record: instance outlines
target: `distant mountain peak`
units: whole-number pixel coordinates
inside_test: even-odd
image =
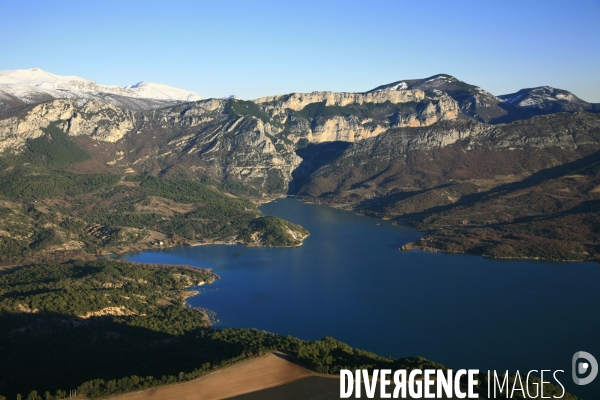
[[[453,76],[446,74],[438,74],[424,79],[427,81],[432,81],[438,79],[454,80],[458,81],[458,79]]]
[[[5,97],[10,96],[29,104],[53,98],[80,98],[84,99],[93,98],[109,95],[113,95],[140,100],[164,101],[171,102],[185,102],[201,100],[200,96],[194,92],[169,86],[164,84],[141,81],[133,85],[122,87],[114,85],[104,85],[76,76],[63,76],[50,73],[39,68],[33,68],[25,70],[10,70],[0,71],[0,98],[3,93]]]
[[[566,90],[556,88],[549,86],[540,86],[538,87],[522,89],[514,93],[498,96],[501,99],[512,105],[521,107],[534,108],[538,108],[544,110],[552,110],[573,111],[582,110],[593,108],[592,104],[582,100],[572,93]]]
[[[383,85],[371,90],[370,92],[378,91],[397,90],[415,90],[430,91],[437,90],[448,93],[469,91],[475,94],[479,92],[488,94],[480,88],[466,83],[449,74],[437,74],[435,75],[421,79],[413,79],[398,81],[389,84]]]
[[[545,86],[523,89],[511,94],[496,96],[477,86],[466,83],[451,75],[445,74],[437,74],[426,78],[403,80],[380,86],[370,91],[421,90],[430,98],[435,98],[445,93],[454,99],[459,105],[461,112],[466,116],[488,123],[495,123],[508,122],[533,116],[559,112],[574,112],[581,111],[600,112],[600,105],[588,103],[580,99],[571,92],[549,86]]]
[[[141,81],[137,83],[132,85],[125,86],[124,89],[133,89],[141,87],[139,86],[143,86],[147,83],[145,81]]]

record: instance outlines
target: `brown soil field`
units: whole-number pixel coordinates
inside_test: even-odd
[[[478,178],[466,180],[465,182],[474,184],[481,188],[481,190],[488,190],[501,185],[517,182],[522,180],[530,174],[520,174],[518,175],[510,174],[507,175],[495,175],[493,179],[478,179]]]
[[[141,241],[141,243],[148,243],[157,241],[161,241],[165,240],[166,236],[163,233],[151,230],[149,230],[149,236]]]
[[[137,212],[142,213],[156,213],[168,216],[172,216],[177,213],[186,213],[194,210],[198,207],[194,204],[190,204],[178,203],[174,201],[167,199],[155,196],[151,196],[149,205],[145,206],[138,205],[136,208]]]
[[[142,391],[111,397],[110,399],[121,400],[166,399],[189,400],[209,400],[224,399],[270,388],[313,376],[325,376],[304,368],[288,360],[286,355],[279,353],[272,353],[265,356],[246,361],[225,369],[219,370],[200,378],[184,383],[163,386]],[[337,383],[337,375],[330,378],[336,378]]]
[[[230,400],[332,400],[336,400],[340,399],[340,390],[339,375],[333,376],[311,376],[289,383],[234,397]],[[382,399],[380,390],[378,385],[373,399]],[[392,395],[394,386],[392,384],[385,392]],[[444,393],[441,397],[435,397],[439,399],[459,399],[455,397],[448,398]],[[366,397],[363,387],[361,399]],[[408,393],[406,399],[414,399]],[[480,394],[480,399],[484,400],[487,398]],[[461,391],[466,392],[467,388],[463,386]],[[355,398],[354,393],[350,398]],[[337,379],[331,379],[332,377]]]

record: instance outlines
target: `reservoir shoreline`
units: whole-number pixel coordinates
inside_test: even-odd
[[[189,304],[215,311],[219,319],[214,328],[252,328],[308,340],[317,340],[330,335],[354,347],[393,357],[423,356],[454,368],[523,369],[567,369],[574,352],[582,349],[600,355],[600,346],[594,333],[600,330],[600,295],[595,287],[600,278],[600,272],[595,263],[497,259],[461,254],[398,251],[398,246],[419,238],[422,232],[386,221],[317,204],[308,204],[288,197],[261,206],[263,214],[277,216],[306,227],[311,233],[302,246],[293,248],[226,246],[183,246],[131,254],[123,258],[133,261],[169,264],[186,264],[210,269],[221,277],[197,296],[188,299]]]

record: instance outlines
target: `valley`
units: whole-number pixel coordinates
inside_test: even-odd
[[[326,224],[306,226],[293,222],[300,213],[264,214],[258,206],[288,196],[382,219],[387,229],[405,225],[418,229],[373,235],[338,254],[341,260],[353,253],[352,264],[376,247],[386,268],[406,259],[414,262],[424,253],[467,253],[493,258],[534,259],[560,261],[600,261],[600,107],[563,90],[542,86],[499,96],[445,74],[390,83],[362,93],[329,92],[293,93],[243,101],[234,97],[204,100],[194,92],[143,82],[122,88],[102,85],[77,77],[64,77],[33,69],[0,72],[0,265],[7,267],[1,274],[2,336],[13,347],[0,347],[11,384],[0,389],[11,396],[33,390],[50,391],[47,398],[61,398],[71,389],[95,399],[194,379],[224,367],[274,351],[283,352],[313,372],[335,374],[343,367],[390,368],[444,367],[426,359],[381,357],[330,338],[308,341],[285,335],[287,325],[277,326],[275,333],[231,326],[213,330],[205,304],[187,308],[188,288],[215,281],[216,275],[207,269],[153,266],[168,247],[190,255],[208,244],[238,244],[262,254],[255,265],[266,268],[285,251],[277,268],[309,257],[305,265],[322,265],[300,246],[315,232],[333,231],[338,217],[325,218]],[[339,261],[332,259],[310,274],[305,289],[348,278],[331,272]],[[140,264],[124,264],[106,258],[139,253],[153,258]],[[387,280],[361,269],[355,281],[386,286]],[[253,294],[247,304],[271,304],[270,291]],[[340,231],[339,250],[356,240],[357,233]],[[23,372],[44,354],[50,359],[31,376]],[[235,304],[223,318],[243,312],[242,320],[254,315]],[[335,255],[328,237],[317,254]],[[247,282],[226,272],[227,279],[243,281],[235,298],[243,295]],[[68,374],[57,374],[66,359],[71,367]],[[366,241],[372,246],[366,252],[356,253]],[[318,293],[338,290],[331,284]],[[523,273],[529,273],[532,267],[522,264]],[[103,361],[89,366],[90,357]],[[428,283],[435,274],[421,277]],[[235,251],[227,259],[242,257]],[[420,321],[414,313],[407,320]],[[209,305],[211,296],[200,297]],[[149,362],[140,369],[139,359]]]
[[[239,234],[242,228],[192,225],[175,221],[184,214],[197,221],[207,219],[191,203],[199,198],[174,201],[173,194],[155,197],[156,182],[169,182],[160,191],[179,190],[183,182],[201,182],[214,199],[249,210],[266,199],[291,194],[310,202],[325,203],[411,225],[432,232],[418,242],[404,247],[435,251],[466,252],[495,257],[518,257],[560,260],[598,260],[598,241],[593,227],[596,216],[598,173],[594,163],[600,146],[600,122],[598,105],[584,102],[565,90],[541,87],[499,97],[443,73],[426,79],[401,81],[361,93],[318,92],[265,97],[252,101],[233,99],[209,99],[170,105],[145,104],[144,108],[130,108],[73,91],[65,98],[35,103],[30,97],[26,106],[6,102],[0,118],[3,179],[17,181],[47,168],[74,174],[102,173],[93,179],[108,179],[100,199],[97,194],[78,212],[102,214],[109,211],[135,216],[119,222],[83,217],[85,227],[108,240],[106,232],[120,229],[122,238],[86,248],[85,252],[137,250],[149,244],[148,234],[140,234],[140,229],[156,231],[168,237],[165,245],[219,241],[252,242],[252,235]],[[8,194],[5,201],[39,202],[46,201],[46,211],[74,201],[59,194]],[[21,86],[46,76],[40,69],[5,74],[22,79]],[[584,161],[585,179],[556,179],[553,174],[562,165],[561,175],[577,174],[575,168]],[[58,232],[64,250],[86,247]],[[523,196],[523,186],[547,199],[531,208],[531,195]],[[569,240],[557,230],[558,224],[571,232],[576,224],[580,232]],[[522,230],[527,218],[535,220],[536,228]],[[112,89],[86,84],[85,91]],[[76,81],[50,74],[58,83]],[[199,189],[198,183],[189,183],[187,190]],[[511,198],[510,205],[499,201],[501,196]],[[26,220],[16,208],[14,219]],[[282,245],[296,245],[300,243],[284,239]],[[550,252],[540,251],[548,246],[557,248]]]

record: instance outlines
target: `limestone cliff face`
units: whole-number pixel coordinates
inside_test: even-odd
[[[404,91],[396,91],[364,93],[351,93],[329,92],[295,93],[279,96],[270,96],[257,99],[253,101],[262,106],[264,110],[272,115],[283,114],[289,109],[299,111],[311,103],[318,103],[325,102],[325,106],[345,106],[351,104],[373,103],[378,104],[384,103],[387,101],[394,103],[419,102],[425,98],[425,93],[420,90],[406,90]]]
[[[17,116],[2,120],[0,120],[0,153],[7,150],[18,151],[25,145],[27,139],[32,139],[43,135],[42,129],[47,127],[52,121],[65,120],[72,116],[73,110],[73,105],[70,101],[57,100],[36,106],[23,116]]]
[[[414,129],[404,128],[391,130],[385,134],[373,139],[367,140],[353,147],[352,152],[348,152],[348,155],[366,154],[370,157],[377,159],[391,159],[404,157],[407,152],[413,150],[428,150],[445,147],[455,143],[460,140],[473,140],[486,134],[489,130],[487,126],[473,121],[464,122],[456,121],[451,121],[427,127],[421,127]]]
[[[374,137],[388,129],[384,126],[370,124],[368,120],[361,122],[357,117],[353,116],[346,118],[339,116],[335,116],[325,121],[322,125],[318,125],[313,129],[309,128],[307,138],[312,143],[318,143],[336,141],[354,142],[369,138]]]
[[[222,111],[226,102],[225,100],[219,99],[211,99],[202,101],[194,103],[189,103],[179,107],[169,108],[162,112],[153,111],[145,114],[151,119],[161,118],[166,123],[173,125],[177,125],[183,128],[189,128],[203,125],[214,120],[216,116],[214,114]]]
[[[96,101],[88,101],[83,106],[73,110],[71,117],[61,124],[64,131],[73,136],[85,135],[97,140],[109,142],[115,142],[121,139],[126,134],[135,128],[136,120],[136,114],[131,111],[121,109],[109,104]]]
[[[228,176],[251,185],[271,191],[284,191],[291,177],[291,172],[301,163],[301,158],[294,153],[293,148],[284,147],[277,149],[270,137],[273,130],[272,126],[252,117],[240,117],[206,127],[200,132],[184,136],[168,143],[173,155],[184,153],[187,162],[202,166],[205,171],[216,177]]]
[[[313,143],[332,141],[354,142],[374,137],[393,127],[415,127],[428,126],[439,121],[456,119],[458,112],[457,102],[447,96],[427,100],[423,91],[417,90],[383,91],[362,94],[351,93],[318,92],[267,97],[255,101],[269,115],[280,115],[276,123],[263,122],[255,118],[258,128],[269,143],[271,137],[281,132],[288,118],[288,110],[302,111],[309,104],[322,103],[326,106],[362,105],[366,103],[382,105],[410,103],[412,108],[408,111],[389,118],[385,117],[386,109],[380,113],[384,117],[373,119],[358,115],[329,115],[324,118],[300,118],[291,117],[294,121],[286,126],[287,132],[286,143],[295,143],[304,138]],[[142,114],[118,108],[110,104],[92,100],[78,104],[75,100],[62,99],[39,104],[21,116],[0,120],[0,150],[20,150],[28,139],[41,136],[48,124],[55,123],[71,136],[87,135],[94,139],[109,142],[117,142],[129,132],[143,132],[148,126],[152,130],[185,131],[194,137],[198,135],[192,131],[218,124],[229,117],[223,114],[229,100],[211,99],[148,112]],[[237,129],[239,122],[228,127],[227,134]],[[269,146],[264,143],[254,149],[267,151]],[[240,137],[249,136],[249,132],[243,131]],[[286,147],[282,141],[279,148]]]
[[[227,173],[232,174],[242,181],[259,183],[262,187],[267,187],[272,184],[285,188],[291,178],[292,171],[299,165],[302,159],[294,153],[293,148],[281,148],[279,152],[268,135],[274,130],[272,126],[256,119],[241,118],[234,135],[227,135],[221,142],[221,148],[227,151],[227,159],[233,161],[226,166]]]
[[[141,113],[134,112],[96,101],[77,102],[72,100],[56,100],[40,104],[8,118],[0,119],[0,151],[20,152],[28,139],[43,136],[43,129],[54,123],[71,136],[85,135],[95,140],[116,143],[120,166],[140,172],[162,173],[171,176],[210,177],[240,181],[260,191],[274,193],[285,193],[292,176],[302,161],[295,149],[306,143],[319,143],[340,141],[354,143],[343,156],[362,160],[403,158],[409,151],[442,148],[464,140],[466,150],[484,147],[490,148],[549,147],[575,148],[587,144],[597,145],[598,118],[586,113],[535,118],[506,125],[492,125],[469,120],[457,120],[459,113],[458,103],[448,95],[440,93],[424,97],[421,90],[383,91],[365,94],[320,92],[303,95],[299,94],[260,99],[255,103],[221,99],[204,100]],[[268,117],[278,110],[285,110],[285,118]],[[560,119],[562,128],[555,128]]]
[[[411,113],[406,116],[399,116],[397,122],[388,124],[380,124],[374,123],[372,119],[366,119],[361,121],[358,117],[354,116],[347,117],[337,116],[332,117],[317,125],[308,129],[305,133],[296,131],[299,137],[305,137],[312,143],[318,143],[336,141],[357,142],[369,138],[375,137],[391,128],[402,127],[424,127],[432,125],[438,121],[453,120],[457,118],[459,111],[457,103],[452,99],[447,96],[435,104],[431,102],[428,103],[415,113]]]
[[[217,179],[228,178],[243,182],[262,191],[284,193],[293,171],[302,160],[295,154],[293,145],[274,138],[282,128],[254,117],[232,114],[228,107],[230,100],[213,99],[145,113],[142,117],[142,122],[132,138],[140,141],[140,146],[145,147],[144,137],[156,138],[159,153],[144,160],[139,158],[133,161],[139,169],[150,168],[143,163],[157,159],[162,169],[174,167],[185,169],[185,174],[207,175]]]
[[[43,129],[55,122],[67,133],[72,136],[87,135],[97,140],[112,142],[116,142],[134,128],[136,120],[133,112],[120,109],[109,104],[95,101],[87,101],[79,107],[74,100],[55,100],[35,106],[22,115],[0,120],[0,152],[6,150],[19,151],[24,145],[27,139],[36,138],[43,135]]]
[[[355,142],[369,138],[375,137],[391,128],[400,127],[418,127],[429,126],[439,121],[454,120],[458,117],[460,110],[457,102],[447,94],[441,93],[432,97],[426,97],[422,90],[400,90],[396,91],[379,91],[362,94],[356,93],[315,92],[306,94],[294,94],[261,98],[255,101],[264,111],[281,123],[286,125],[286,137],[295,143],[304,138],[311,143],[337,141]],[[310,105],[322,105],[324,109],[314,109],[309,112],[303,111]],[[338,109],[351,105],[349,109]]]
[[[37,138],[44,134],[43,130],[53,123],[70,136],[85,135],[95,140],[115,143],[119,141],[120,164],[129,166],[140,172],[159,169],[179,168],[200,176],[208,175],[218,179],[231,178],[247,183],[262,191],[284,193],[292,172],[302,160],[294,152],[294,146],[288,142],[279,141],[273,137],[281,131],[281,126],[260,120],[256,117],[232,114],[228,106],[230,100],[214,99],[183,104],[163,109],[137,113],[93,100],[82,102],[66,99],[62,99],[40,104],[15,116],[0,120],[0,151],[8,150],[17,153],[23,149],[28,139]]]
[[[429,126],[439,121],[449,120],[453,120],[457,119],[460,111],[458,103],[449,96],[445,94],[435,99],[436,101],[429,102],[420,109],[418,109],[416,113],[412,113],[403,118],[399,118],[398,122],[391,127],[420,127]]]
[[[346,151],[343,157],[361,159],[394,159],[403,158],[407,152],[414,150],[430,150],[443,148],[462,141],[466,151],[481,149],[498,149],[513,150],[527,147],[541,149],[548,148],[575,149],[580,146],[600,146],[600,118],[593,114],[583,112],[571,115],[563,114],[536,117],[532,119],[503,125],[491,125],[473,121],[444,121],[429,127],[392,129],[376,137],[368,139],[354,145]]]
[[[427,127],[407,127],[391,129],[375,137],[337,148],[330,147],[330,153],[325,152],[326,146],[307,147],[302,154],[308,167],[295,171],[294,176],[298,178],[291,185],[293,193],[328,201],[357,204],[361,207],[372,207],[373,211],[401,214],[419,213],[427,208],[454,203],[463,196],[487,190],[493,185],[502,185],[506,176],[510,183],[539,171],[563,164],[568,171],[570,162],[586,156],[591,160],[600,147],[600,116],[585,111],[573,114],[561,113],[549,116],[539,116],[528,120],[499,125],[491,125],[472,120],[442,121]],[[511,208],[509,201],[507,207],[497,207],[496,212],[501,213]],[[384,200],[372,201],[375,196]],[[411,193],[405,197],[400,192]]]

